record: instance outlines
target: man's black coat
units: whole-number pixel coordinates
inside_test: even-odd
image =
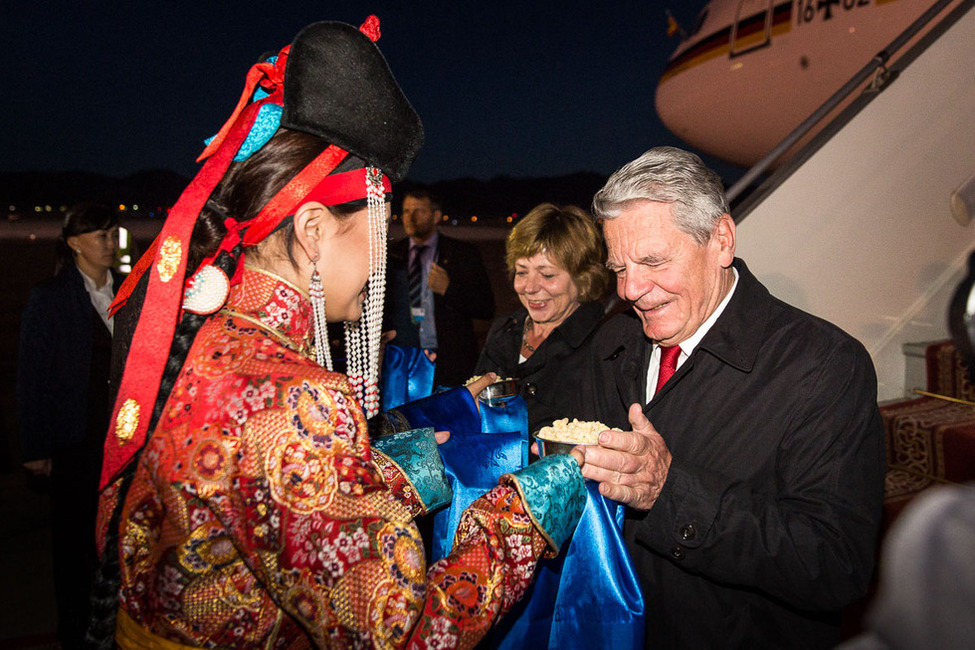
[[[643,410],[674,455],[663,490],[650,511],[629,511],[624,531],[646,599],[648,648],[827,648],[838,642],[838,611],[865,593],[872,569],[881,513],[885,468],[884,434],[876,400],[876,379],[871,359],[861,344],[834,326],[779,301],[736,259],[740,279],[728,306],[683,365]],[[629,312],[609,321],[597,334],[593,347],[595,413],[605,424],[629,430],[627,407],[633,402],[643,403],[650,346],[635,315]]]

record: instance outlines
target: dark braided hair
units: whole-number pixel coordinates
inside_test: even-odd
[[[328,143],[315,136],[281,128],[266,145],[246,160],[233,164],[201,212],[192,234],[186,269],[195,270],[200,262],[218,248],[227,230],[224,222],[229,214],[241,222],[254,218],[280,189],[324,150]],[[119,559],[119,527],[123,505],[140,459],[140,452],[122,472],[118,501],[110,519],[104,550],[96,576],[92,596],[92,616],[85,644],[92,648],[110,650],[115,647],[115,629],[121,579]],[[187,312],[177,326],[150,421],[150,436],[157,423],[198,331],[208,317]],[[129,300],[117,316],[113,348],[113,388],[117,388],[148,283],[148,275],[144,275]],[[242,251],[239,245],[230,254],[222,253],[213,263],[230,276],[234,274]],[[291,264],[296,264],[292,252],[294,237],[293,221],[286,219],[282,227]],[[341,171],[363,166],[362,162],[350,156],[335,171]]]

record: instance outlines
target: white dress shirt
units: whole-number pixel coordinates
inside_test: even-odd
[[[111,334],[113,334],[113,317],[109,316],[108,311],[109,307],[114,299],[113,282],[113,277],[110,271],[107,274],[107,282],[100,288],[96,287],[95,281],[85,274],[79,267],[79,271],[81,275],[93,306]]]

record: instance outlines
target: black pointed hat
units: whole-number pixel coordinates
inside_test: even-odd
[[[336,22],[320,22],[305,27],[295,38],[290,48],[285,74],[282,126],[318,136],[383,171],[396,183],[404,178],[424,139],[422,123],[393,76],[383,55],[370,37],[352,25]]]

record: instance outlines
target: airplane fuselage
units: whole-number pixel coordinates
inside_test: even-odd
[[[713,0],[702,11],[693,33],[682,41],[662,74],[656,93],[656,109],[665,126],[692,146],[732,163],[748,167],[758,161],[932,5],[932,0]]]

